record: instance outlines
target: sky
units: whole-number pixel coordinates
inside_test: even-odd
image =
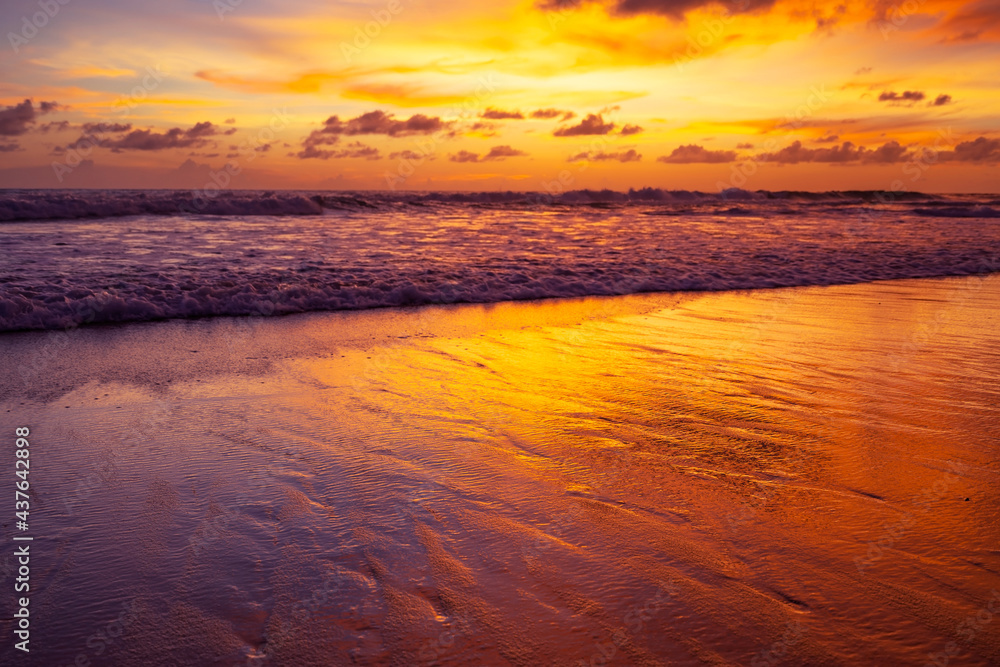
[[[368,2],[245,0],[4,0],[0,15],[4,36],[0,51],[0,187],[77,188],[98,187],[560,191],[585,188],[750,189],[827,191],[852,189],[939,192],[999,192],[1000,181],[1000,0],[803,1],[799,0],[501,0],[484,5],[446,0],[375,0]]]

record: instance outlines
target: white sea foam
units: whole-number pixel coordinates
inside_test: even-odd
[[[884,279],[971,274],[1000,270],[1000,225],[990,199],[873,193],[778,193],[729,191],[716,195],[646,189],[625,193],[578,191],[552,199],[526,193],[355,194],[231,192],[203,201],[188,193],[164,191],[11,191],[0,196],[0,219],[5,219],[0,280],[0,330],[63,328],[92,323],[370,308],[435,303],[483,302],[679,290],[717,290],[850,283]]]

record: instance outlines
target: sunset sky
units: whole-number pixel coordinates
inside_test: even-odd
[[[347,2],[252,0],[184,0],[173,2],[105,0],[9,0],[0,10],[4,37],[0,91],[0,187],[205,187],[371,189],[520,190],[652,187],[713,191],[732,186],[754,189],[890,189],[979,192],[1000,191],[1000,4],[995,0],[913,0],[877,3],[746,0],[706,4],[699,0],[513,1],[480,5],[439,0],[386,0]]]

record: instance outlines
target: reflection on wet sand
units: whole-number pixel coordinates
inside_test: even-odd
[[[38,613],[40,627],[51,628],[50,656],[69,663],[81,652],[96,660],[86,639],[129,602],[135,618],[100,658],[103,664],[200,664],[210,655],[227,664],[653,665],[658,664],[925,664],[933,656],[952,665],[1000,663],[1000,630],[984,620],[1000,588],[998,536],[1000,281],[990,277],[683,296],[670,295],[308,316],[259,322],[248,335],[232,321],[186,322],[77,332],[70,344],[80,375],[53,366],[26,409],[53,446],[39,458],[39,490],[53,520],[44,548],[53,572]],[[95,627],[80,630],[83,611]]]

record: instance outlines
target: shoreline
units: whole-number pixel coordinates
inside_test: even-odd
[[[439,661],[442,665],[573,662],[611,651],[636,664],[696,663],[708,652],[722,662],[744,662],[781,653],[801,664],[921,664],[956,641],[955,665],[1000,659],[1000,636],[984,631],[967,641],[951,632],[988,603],[1000,559],[995,543],[995,508],[1000,505],[1000,374],[995,351],[1000,348],[1000,282],[991,277],[905,280],[843,286],[617,297],[315,314],[258,319],[255,328],[220,319],[76,329],[37,373],[29,391],[17,388],[17,359],[38,350],[39,333],[11,334],[3,348],[0,408],[10,424],[31,426],[32,478],[39,524],[31,560],[48,584],[32,603],[32,653],[53,663],[70,663],[90,634],[130,609],[128,630],[105,657],[113,665],[212,659],[246,665],[267,654],[279,664]]]

